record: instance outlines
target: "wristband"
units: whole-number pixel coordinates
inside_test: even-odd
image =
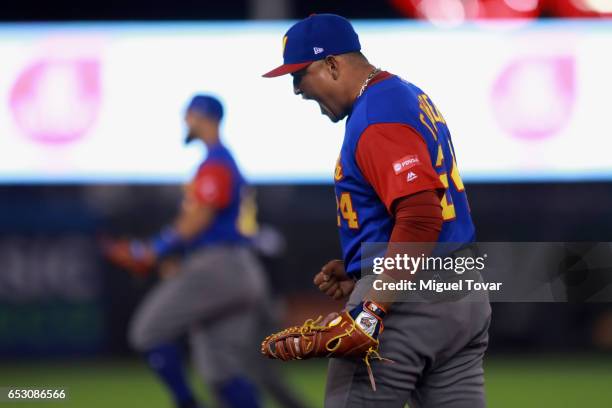
[[[385,317],[387,313],[386,312],[381,306],[374,302],[370,300],[368,300],[363,303],[363,307],[364,309],[369,311],[375,315],[381,320]]]
[[[157,236],[152,239],[151,244],[152,249],[159,258],[163,257],[177,250],[182,246],[183,242],[182,238],[180,237],[175,229],[171,227],[163,229]]]

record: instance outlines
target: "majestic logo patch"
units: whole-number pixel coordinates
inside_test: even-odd
[[[323,48],[317,47],[313,47],[313,51],[315,55],[322,53],[324,50]]]
[[[407,181],[410,182],[414,180],[418,177],[414,172],[409,172],[407,175]]]
[[[410,169],[415,166],[421,164],[417,155],[408,155],[404,157],[393,163],[393,169],[396,175],[398,175]]]

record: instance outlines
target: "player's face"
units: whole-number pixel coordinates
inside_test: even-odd
[[[211,119],[206,116],[201,114],[198,112],[188,111],[185,117],[185,121],[188,128],[188,134],[185,141],[188,143],[195,139],[199,139],[208,144],[214,142],[216,137],[218,124],[215,120]]]
[[[196,120],[192,112],[187,112],[185,116],[185,122],[187,126],[188,130],[188,131],[187,135],[185,139],[185,143],[187,144],[198,138],[197,135],[195,128],[196,126]]]
[[[294,91],[295,95],[301,95],[303,99],[316,101],[319,105],[322,114],[328,116],[332,122],[337,122],[342,119],[345,115],[336,100],[335,94],[337,85],[324,60],[314,62],[305,68],[292,74]]]

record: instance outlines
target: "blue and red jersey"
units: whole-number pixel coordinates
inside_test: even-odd
[[[374,243],[389,242],[394,223],[392,207],[395,200],[426,190],[436,190],[440,198],[444,223],[437,242],[456,243],[458,247],[475,240],[475,232],[463,183],[460,178],[450,134],[444,118],[426,94],[414,85],[384,71],[375,77],[365,91],[355,102],[347,121],[344,139],[334,176],[338,214],[337,218],[346,271],[349,276],[360,277],[361,261],[361,244],[368,242]]]
[[[192,202],[212,206],[217,212],[211,224],[187,245],[187,249],[192,249],[206,245],[247,243],[250,235],[256,226],[255,219],[254,199],[251,191],[245,179],[241,173],[231,153],[226,147],[219,143],[209,148],[206,159],[200,166],[193,180],[187,187],[187,199],[183,205],[188,205]]]

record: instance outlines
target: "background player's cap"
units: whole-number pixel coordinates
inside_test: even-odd
[[[207,117],[220,122],[224,113],[222,104],[218,99],[210,95],[200,94],[193,97],[187,107],[187,112],[196,112]],[[184,140],[185,144],[188,144],[197,138],[190,129]]]
[[[216,98],[212,96],[208,95],[201,94],[193,97],[188,106],[186,111],[195,111],[206,116],[219,121],[223,118],[223,107],[220,101]]]
[[[361,50],[358,36],[349,21],[343,17],[332,14],[314,14],[296,23],[289,29],[283,38],[283,56],[284,64],[263,75],[263,77],[274,77],[298,71],[306,67],[313,62],[324,58],[329,55],[337,55]]]

